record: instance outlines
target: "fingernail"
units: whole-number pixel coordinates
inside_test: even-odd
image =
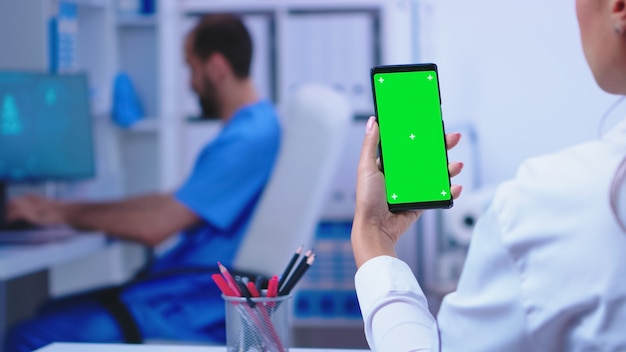
[[[375,117],[371,116],[368,120],[366,126],[366,131],[367,133],[371,132],[372,129],[374,125],[375,121]]]

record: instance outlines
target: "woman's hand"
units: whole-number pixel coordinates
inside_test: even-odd
[[[380,169],[380,162],[377,156],[379,137],[379,128],[374,117],[370,117],[366,126],[366,133],[363,143],[357,174],[356,206],[351,238],[356,263],[358,268],[368,260],[377,256],[384,255],[396,256],[394,246],[401,235],[405,233],[413,222],[417,220],[423,211],[419,210],[393,213],[388,210],[385,191],[384,176]],[[449,150],[457,145],[461,137],[460,133],[446,134],[446,145]],[[464,164],[460,162],[453,162],[448,165],[450,176],[454,177],[460,173]],[[458,198],[463,188],[459,185],[452,185],[451,192],[454,199]]]

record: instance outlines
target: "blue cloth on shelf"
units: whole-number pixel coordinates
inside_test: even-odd
[[[112,120],[121,127],[126,128],[130,127],[136,122],[144,117],[144,112],[139,98],[136,92],[130,76],[123,72],[121,72],[116,75],[114,82],[113,95]]]

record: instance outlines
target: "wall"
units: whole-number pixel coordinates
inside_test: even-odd
[[[513,176],[519,163],[527,157],[552,151],[585,140],[597,137],[602,115],[617,98],[604,93],[597,87],[587,66],[582,52],[573,1],[518,0],[510,1],[482,0],[465,1],[455,0],[422,1],[422,33],[421,60],[438,62],[440,71],[444,118],[448,127],[470,120],[475,126],[479,137],[480,177],[485,184],[497,183]]]
[[[47,43],[47,39],[45,29],[48,23],[44,21],[24,21],[24,18],[30,18],[34,16],[38,19],[43,19],[45,13],[49,12],[49,8],[44,4],[38,1],[30,1],[18,2],[10,0],[0,0],[0,14],[12,14],[9,16],[0,15],[0,43],[3,53],[0,57],[0,67],[27,70],[39,70],[47,66],[48,62]],[[14,39],[16,32],[30,40],[19,41]],[[5,52],[10,52],[12,55],[6,55]]]
[[[480,216],[479,205],[485,206],[495,185],[514,176],[519,164],[526,158],[554,151],[598,136],[626,113],[626,104],[613,111],[604,124],[602,117],[618,98],[603,92],[597,87],[583,55],[577,22],[574,1],[516,0],[501,1],[491,0],[418,0],[418,19],[414,25],[420,34],[416,53],[417,61],[438,63],[441,85],[444,119],[448,130],[461,130],[465,136],[460,145],[450,153],[450,159],[465,161],[465,171],[452,182],[464,184],[464,193],[452,209],[427,212],[419,222],[418,269],[416,273],[428,297],[432,313],[436,313],[442,296],[454,289],[463,266],[472,228],[465,221],[469,215],[473,219]],[[475,140],[473,144],[471,130],[467,126],[473,127]],[[473,192],[474,187],[482,187],[478,192]]]

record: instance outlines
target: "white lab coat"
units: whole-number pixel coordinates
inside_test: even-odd
[[[426,300],[409,267],[398,259],[383,256],[372,259],[361,267],[355,277],[356,288],[365,323],[366,337],[373,351],[384,352],[423,351],[530,351],[626,351],[626,234],[621,231],[610,208],[610,186],[619,163],[626,154],[626,120],[600,139],[572,147],[559,152],[531,159],[522,164],[515,178],[499,187],[489,208],[476,225],[465,266],[456,291],[445,297],[436,320],[429,313]]]

